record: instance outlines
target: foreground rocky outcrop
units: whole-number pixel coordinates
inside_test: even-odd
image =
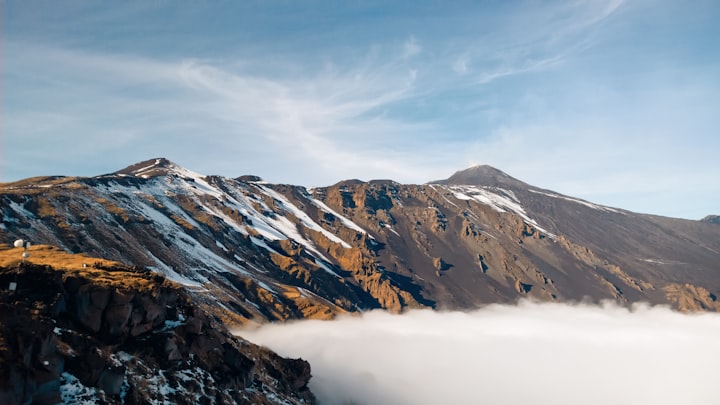
[[[0,267],[0,404],[108,403],[121,404],[173,403],[180,404],[312,404],[315,399],[307,387],[311,368],[306,361],[282,358],[270,351],[233,336],[222,324],[193,301],[183,287],[154,272],[106,261],[92,261],[89,266],[77,266],[78,258],[70,254],[67,260],[56,259],[57,266],[29,263],[16,263]],[[60,257],[66,254],[57,248],[36,247],[34,251]],[[19,257],[19,250],[5,247],[0,254]],[[10,283],[16,283],[16,291],[9,291]]]

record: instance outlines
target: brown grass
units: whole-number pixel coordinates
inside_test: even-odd
[[[90,279],[99,284],[142,290],[148,289],[157,284],[141,273],[135,273],[130,271],[128,266],[121,263],[100,258],[95,258],[82,254],[75,254],[69,253],[57,247],[46,245],[35,245],[28,249],[29,256],[25,261],[39,265],[48,265],[59,271],[64,271],[67,275]],[[3,243],[0,247],[0,267],[12,267],[18,264],[22,259],[23,249],[11,247]],[[120,271],[109,271],[93,267],[116,268]],[[128,271],[122,271],[121,269],[128,269]]]
[[[130,218],[129,217],[125,210],[104,198],[97,198],[95,201],[101,204],[105,209],[107,211],[116,216],[120,218],[125,222],[128,222]]]
[[[84,264],[88,266],[98,263],[104,267],[123,266],[121,263],[99,258],[90,257],[84,254],[75,254],[69,253],[55,246],[43,245],[33,245],[28,250],[30,257],[25,260],[28,262],[40,265],[48,265],[58,269],[68,270],[73,269],[82,269]],[[14,265],[22,260],[23,249],[11,247],[8,245],[0,245],[0,266],[6,267]]]
[[[47,198],[38,198],[37,201],[39,206],[38,213],[39,217],[53,217],[57,215],[57,213],[55,209]]]
[[[0,183],[0,192],[13,192],[18,189],[24,189],[23,192],[27,190],[36,190],[39,192],[49,191],[47,187],[40,187],[43,186],[54,186],[63,185],[78,180],[78,177],[48,176],[41,176],[39,177],[34,177],[8,183]]]
[[[175,223],[181,226],[187,230],[193,230],[193,225],[191,224],[183,218],[178,215],[174,214],[173,213],[170,217]]]
[[[292,301],[301,312],[304,318],[310,319],[329,320],[334,319],[338,314],[345,313],[345,311],[339,307],[325,302],[321,299],[310,296],[305,296],[295,287],[285,286],[283,289],[282,295],[286,298]]]

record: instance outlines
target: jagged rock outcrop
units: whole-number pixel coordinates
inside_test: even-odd
[[[61,257],[56,267],[25,262],[0,268],[0,404],[108,403],[139,404],[148,403],[209,404],[314,403],[314,397],[307,387],[311,370],[307,362],[282,358],[275,354],[232,335],[226,327],[196,304],[182,287],[153,272],[118,264],[89,266],[63,265]],[[36,252],[53,252],[60,257],[66,254],[58,249],[41,247]],[[18,253],[6,248],[0,256]],[[12,281],[18,287],[13,291],[6,289]]]

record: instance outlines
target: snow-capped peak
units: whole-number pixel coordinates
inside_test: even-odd
[[[164,175],[172,173],[177,174],[185,174],[190,171],[181,166],[165,158],[155,158],[134,164],[116,172],[113,174],[147,178]]]

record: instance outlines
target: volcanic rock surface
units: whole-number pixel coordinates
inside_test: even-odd
[[[71,255],[59,249],[46,246],[33,246],[30,250],[31,260],[18,263],[22,250],[2,246],[0,253],[0,404],[48,404],[67,403],[148,404],[152,403],[203,404],[307,404],[314,403],[314,397],[307,387],[311,370],[307,362],[282,358],[267,350],[232,335],[224,325],[192,302],[192,298],[183,287],[152,271],[82,255]],[[13,282],[17,287],[13,292],[6,288]]]
[[[640,214],[601,205],[531,186],[489,166],[477,166],[457,173],[447,179],[424,184],[400,184],[390,180],[363,181],[351,180],[320,188],[266,183],[256,176],[229,178],[197,174],[165,159],[152,159],[113,173],[90,178],[44,177],[0,185],[0,234],[8,243],[17,238],[59,246],[69,252],[81,252],[147,268],[187,287],[198,304],[228,325],[302,318],[328,319],[344,312],[381,308],[397,312],[410,308],[468,309],[489,303],[515,301],[523,297],[546,301],[612,300],[624,306],[639,301],[670,305],[683,310],[720,310],[720,227],[710,221],[693,221]]]

